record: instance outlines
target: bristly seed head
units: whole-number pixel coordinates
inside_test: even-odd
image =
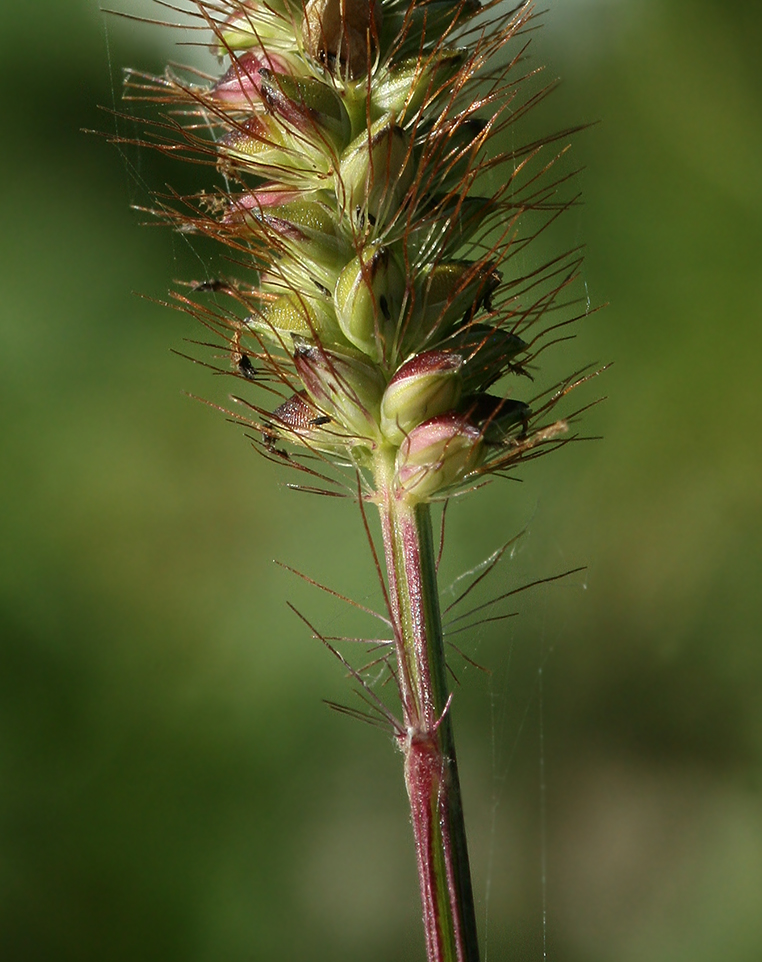
[[[529,404],[509,396],[517,376],[526,375],[552,325],[542,323],[575,278],[579,260],[576,252],[524,273],[513,256],[570,202],[557,199],[559,184],[548,175],[555,157],[538,161],[543,143],[501,152],[501,136],[540,91],[521,100],[523,48],[508,62],[504,51],[524,30],[533,12],[529,1],[504,14],[499,0],[443,0],[407,3],[394,0],[194,0],[195,17],[213,33],[214,51],[228,63],[218,81],[183,81],[174,71],[155,78],[128,73],[127,96],[172,104],[172,120],[153,121],[156,147],[175,154],[179,145],[217,167],[225,179],[215,196],[185,197],[175,208],[159,202],[157,212],[179,229],[212,235],[228,247],[247,280],[218,289],[232,298],[230,310],[208,307],[184,297],[183,305],[226,339],[236,373],[285,399],[270,410],[252,405],[266,448],[298,466],[311,457],[354,467],[371,487],[377,458],[396,465],[394,487],[408,501],[428,501],[554,445],[567,424],[542,420],[572,385],[571,380]]]

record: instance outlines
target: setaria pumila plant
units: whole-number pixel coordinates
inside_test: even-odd
[[[553,409],[582,378],[579,374],[551,387],[537,388],[538,357],[547,346],[565,339],[579,257],[577,251],[528,267],[527,245],[572,203],[563,190],[568,175],[554,174],[566,133],[522,144],[513,128],[549,88],[537,84],[524,56],[533,5],[472,0],[194,0],[190,11],[223,65],[218,78],[172,68],[159,78],[129,70],[125,96],[163,105],[140,143],[201,162],[206,179],[196,196],[157,197],[153,211],[181,232],[211,236],[223,244],[239,278],[203,283],[176,300],[208,328],[228,359],[227,371],[246,384],[237,400],[264,456],[304,474],[305,487],[346,493],[358,503],[380,578],[390,635],[383,658],[400,696],[393,711],[328,639],[324,641],[348,669],[371,717],[389,728],[404,760],[429,962],[477,962],[479,948],[452,725],[430,506],[473,488],[569,441],[569,418],[557,419]],[[368,513],[379,513],[383,550],[375,549]]]

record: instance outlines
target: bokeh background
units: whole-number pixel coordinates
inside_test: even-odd
[[[200,172],[127,147],[122,154],[82,128],[114,132],[114,118],[96,107],[117,104],[122,66],[152,68],[186,54],[165,31],[104,17],[90,0],[40,0],[3,9],[0,282],[0,498],[0,957],[9,962],[241,962],[259,959],[405,962],[424,958],[414,868],[398,757],[385,735],[330,712],[320,700],[349,698],[341,669],[284,605],[288,598],[331,634],[369,629],[341,607],[271,563],[277,557],[363,602],[379,600],[355,508],[290,492],[284,475],[255,456],[239,430],[183,392],[223,402],[232,383],[169,353],[199,334],[187,317],[158,306],[174,278],[205,280],[215,271],[208,251],[159,229],[142,229],[130,205],[147,203],[146,185],[198,188]],[[584,564],[586,572],[519,597],[514,618],[457,640],[490,674],[453,659],[461,683],[454,707],[486,960],[580,962],[754,962],[762,957],[762,557],[762,389],[762,8],[746,0],[554,0],[533,42],[533,57],[564,83],[527,125],[527,133],[598,120],[572,147],[585,202],[559,225],[553,245],[588,245],[583,279],[593,312],[552,365],[616,361],[585,397],[608,396],[586,419],[586,433],[603,436],[526,467],[520,484],[495,485],[451,508],[444,585],[523,529],[525,535],[488,590],[494,593]],[[147,3],[120,0],[119,9],[145,14]]]

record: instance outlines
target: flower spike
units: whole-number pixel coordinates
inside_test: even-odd
[[[193,197],[158,196],[154,212],[178,230],[214,237],[225,245],[240,281],[196,284],[177,301],[221,339],[233,373],[258,399],[235,398],[249,413],[254,440],[267,458],[304,471],[313,485],[336,484],[349,472],[346,490],[359,500],[392,629],[381,660],[400,694],[401,722],[371,693],[369,705],[389,726],[403,757],[414,831],[428,962],[478,962],[479,950],[452,726],[456,705],[448,686],[429,506],[567,442],[568,419],[551,419],[555,408],[582,378],[575,376],[533,399],[525,396],[546,347],[565,340],[567,293],[580,263],[576,252],[527,268],[527,246],[573,201],[562,198],[565,178],[552,172],[563,151],[544,154],[556,138],[519,144],[512,128],[545,93],[532,88],[532,74],[521,66],[534,5],[527,0],[510,9],[493,0],[269,0],[190,0],[198,19],[210,27],[213,52],[224,62],[218,80],[168,69],[160,78],[129,72],[125,96],[168,107],[166,116],[148,121],[146,140],[162,152],[195,157],[211,177]],[[386,566],[384,578],[365,512],[367,503],[378,507]],[[365,699],[369,692],[362,671],[350,670]]]

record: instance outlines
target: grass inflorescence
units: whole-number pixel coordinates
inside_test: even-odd
[[[570,326],[584,311],[574,294],[581,257],[577,249],[530,266],[526,248],[575,202],[568,173],[559,163],[571,130],[521,143],[522,120],[551,90],[527,56],[534,6],[472,0],[196,0],[185,11],[223,64],[217,76],[172,66],[159,76],[128,70],[124,97],[157,105],[139,143],[199,164],[204,186],[195,194],[157,193],[149,211],[180,232],[217,239],[227,251],[225,276],[180,288],[174,301],[209,330],[207,363],[242,381],[235,416],[265,457],[302,472],[304,490],[354,497],[360,505],[384,594],[389,635],[380,658],[400,692],[401,718],[376,697],[360,671],[350,669],[373,720],[388,727],[404,755],[430,962],[479,958],[452,726],[429,507],[571,440],[574,411],[558,418],[555,407],[587,375],[580,371],[549,387],[537,386],[541,354],[569,337]],[[376,554],[364,505],[375,504],[382,520],[383,558]],[[322,639],[349,668],[331,639]]]

